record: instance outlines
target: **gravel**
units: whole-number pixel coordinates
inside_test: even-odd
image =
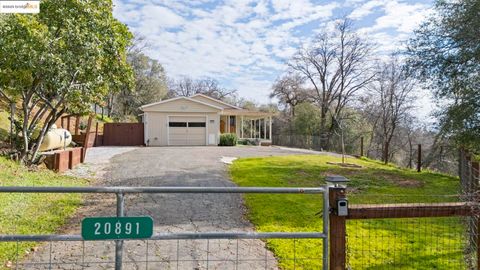
[[[89,149],[86,163],[74,170],[69,174],[85,177],[97,178],[96,185],[109,186],[234,186],[228,175],[228,166],[222,162],[222,157],[244,157],[306,154],[305,152],[273,147],[147,147],[138,148],[126,147],[103,147]],[[149,269],[278,269],[275,258],[261,240],[170,240],[168,241],[126,241],[124,249],[124,269],[147,269],[147,260]],[[246,212],[241,195],[237,194],[140,194],[126,196],[126,215],[131,216],[150,215],[154,220],[154,233],[179,232],[212,232],[255,231],[252,225],[245,217]],[[48,264],[43,268],[37,263],[53,261],[53,269],[113,269],[115,244],[111,241],[103,242],[60,242],[41,246],[38,251],[30,255],[26,261],[36,265],[24,265],[28,269],[48,269]],[[113,195],[85,195],[85,202],[74,217],[60,233],[79,234],[82,217],[115,215],[115,199]]]

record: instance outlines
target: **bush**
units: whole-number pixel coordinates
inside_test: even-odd
[[[254,146],[258,145],[259,142],[255,141],[258,139],[241,139],[237,141],[237,144],[242,145],[247,145]]]
[[[220,141],[219,146],[235,146],[237,143],[237,139],[238,141],[237,135],[232,133],[226,133],[220,135]]]
[[[237,143],[239,145],[248,145],[248,140],[246,139],[240,139],[242,140],[238,140]]]

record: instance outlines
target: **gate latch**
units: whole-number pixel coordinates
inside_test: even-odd
[[[336,214],[339,216],[348,216],[348,200],[345,198],[341,198],[343,199],[338,199],[336,205]]]

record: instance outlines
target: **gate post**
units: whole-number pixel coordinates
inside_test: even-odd
[[[422,168],[422,145],[420,144],[418,144],[417,159],[417,172],[421,172]]]
[[[364,155],[364,138],[362,135],[360,143],[360,157],[363,157]]]
[[[121,270],[122,268],[123,247],[123,240],[115,240],[115,270]],[[125,202],[123,193],[117,193],[116,195],[117,199],[116,203],[117,209],[117,217],[123,217],[124,215],[124,202]]]
[[[330,222],[330,228],[329,232],[330,236],[329,238],[330,242],[330,270],[346,270],[346,216],[337,216],[337,200],[346,198],[345,187],[338,186],[334,187],[329,187],[329,203],[332,209],[329,214]]]

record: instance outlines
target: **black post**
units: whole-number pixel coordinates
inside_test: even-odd
[[[364,138],[362,135],[360,143],[360,157],[363,157],[364,155]]]
[[[422,162],[422,148],[421,144],[418,144],[417,161],[417,172],[421,172]]]

